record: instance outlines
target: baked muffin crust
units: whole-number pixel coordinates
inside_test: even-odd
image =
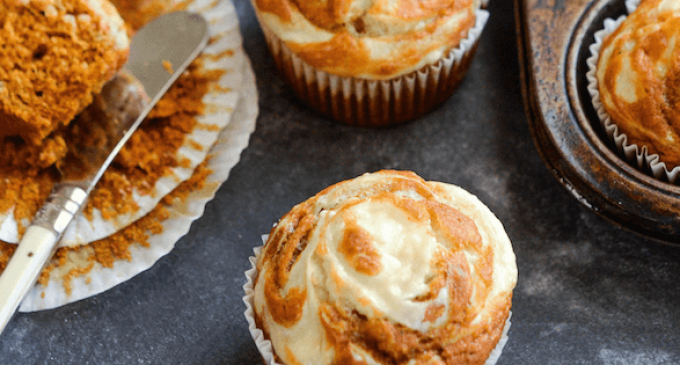
[[[257,263],[258,275],[255,283],[254,308],[257,325],[271,341],[279,363],[288,364],[483,364],[499,339],[508,316],[517,275],[514,255],[509,240],[497,218],[475,197],[455,186],[436,182],[427,182],[410,172],[380,171],[334,185],[295,207],[274,227]]]

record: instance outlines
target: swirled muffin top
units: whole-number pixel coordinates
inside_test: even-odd
[[[91,102],[92,98],[126,61],[129,50],[129,40],[123,21],[108,0],[0,0],[0,138],[7,136],[19,136],[28,142],[37,144],[55,129],[68,123]]]
[[[651,153],[660,155],[661,160],[674,166],[680,166],[680,0],[643,0],[637,9],[610,35],[603,42],[597,67],[597,75],[601,100],[606,111],[620,130],[628,136],[630,143],[647,146]]]
[[[369,79],[388,79],[410,72],[437,61],[448,51],[458,45],[475,23],[475,12],[479,7],[479,0],[313,0],[309,1],[293,0],[252,0],[261,20],[296,54],[311,66],[331,74],[342,76],[353,76]]]
[[[453,185],[425,181],[411,172],[381,171],[334,185],[295,207],[274,227],[259,259],[254,301],[256,322],[272,342],[278,360],[284,364],[483,364],[499,339],[510,309],[512,293],[517,277],[515,259],[510,242],[500,222],[476,197]]]

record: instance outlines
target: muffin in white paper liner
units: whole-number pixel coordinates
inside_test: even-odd
[[[254,285],[258,272],[256,265],[258,259],[262,252],[263,246],[258,246],[253,249],[255,256],[250,257],[251,268],[245,272],[246,282],[243,287],[245,294],[242,299],[246,307],[244,314],[249,326],[249,331],[263,360],[266,365],[282,365],[275,361],[272,344],[270,340],[266,339],[263,331],[257,327],[254,315]],[[509,339],[508,334],[511,323],[512,312],[510,311],[502,332],[501,337],[496,346],[491,352],[484,365],[492,365],[496,364],[500,357],[504,347]],[[268,235],[262,235],[262,242],[267,242]]]
[[[54,308],[99,294],[123,282],[148,269],[158,260],[172,250],[176,242],[189,231],[192,222],[202,216],[205,206],[212,198],[222,183],[227,180],[230,170],[239,161],[241,152],[247,147],[250,135],[255,130],[255,123],[258,113],[258,98],[254,75],[248,60],[242,65],[243,81],[240,100],[233,114],[232,121],[220,132],[216,143],[209,150],[207,167],[211,170],[204,188],[193,192],[183,201],[168,207],[171,216],[162,222],[163,233],[152,235],[148,238],[149,247],[134,245],[130,247],[131,261],[117,260],[111,268],[106,268],[95,262],[94,267],[88,274],[71,279],[71,293],[67,295],[61,276],[71,268],[68,264],[58,272],[54,271],[46,288],[38,284],[29,293],[20,306],[19,311],[28,312]],[[87,263],[88,247],[81,249],[81,267]],[[78,252],[68,257],[77,260]]]
[[[609,139],[616,146],[616,152],[633,166],[657,179],[664,180],[674,184],[678,182],[678,176],[680,172],[680,165],[670,170],[657,154],[651,154],[646,146],[640,146],[628,142],[628,138],[625,133],[621,132],[605,110],[601,101],[599,89],[599,84],[596,73],[603,39],[616,30],[627,17],[623,15],[615,19],[608,18],[604,20],[603,28],[594,33],[595,42],[588,47],[592,55],[586,60],[588,68],[586,75],[588,82],[587,89],[591,97],[592,103],[599,120]],[[640,0],[628,0],[624,3],[629,14],[633,12],[639,4]]]
[[[274,61],[282,76],[300,99],[305,101],[309,107],[339,122],[350,125],[372,127],[380,127],[405,123],[427,113],[450,97],[464,77],[473,59],[480,36],[489,18],[489,11],[478,9],[475,14],[475,24],[457,47],[452,49],[436,62],[395,78],[384,80],[370,80],[362,78],[337,76],[317,69],[309,65],[290,50],[282,40],[260,19],[260,15],[256,13]]]
[[[185,138],[184,145],[176,152],[176,161],[187,159],[191,162],[186,166],[172,168],[170,175],[158,179],[151,193],[141,194],[135,190],[132,195],[139,208],[134,212],[116,215],[108,219],[103,219],[100,209],[94,209],[91,220],[79,214],[64,233],[59,244],[60,247],[72,247],[86,244],[109,236],[144,216],[155,207],[162,198],[191,176],[197,165],[204,161],[208,151],[218,137],[219,131],[229,123],[238,102],[243,75],[240,71],[247,58],[241,46],[242,40],[237,16],[234,6],[228,1],[215,2],[208,0],[195,0],[189,4],[187,10],[201,13],[210,22],[210,35],[214,38],[203,51],[203,55],[212,55],[216,57],[203,57],[203,69],[208,70],[218,69],[226,71],[217,82],[220,88],[209,91],[202,100],[206,107],[206,114],[196,118],[201,126],[210,126],[214,128],[195,127]],[[11,243],[18,243],[20,238],[12,210],[0,214],[0,241]],[[230,52],[229,56],[217,57],[226,52]],[[30,222],[21,222],[25,228]],[[195,144],[200,145],[201,149],[196,149]]]

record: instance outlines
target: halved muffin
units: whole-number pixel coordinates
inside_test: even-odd
[[[123,22],[116,10],[107,0],[0,0],[0,138],[7,136],[21,136],[27,143],[38,144],[55,129],[67,124],[92,101],[93,94],[99,93],[102,87],[126,61],[129,53],[129,39]]]

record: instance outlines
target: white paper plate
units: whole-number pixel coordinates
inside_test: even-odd
[[[89,273],[71,280],[72,294],[67,294],[58,271],[53,271],[48,286],[37,285],[32,289],[22,303],[19,311],[28,312],[54,308],[99,294],[119,284],[148,269],[158,260],[172,250],[176,242],[189,231],[192,222],[202,216],[205,206],[212,198],[222,183],[227,180],[230,171],[240,159],[241,152],[247,147],[250,136],[254,130],[258,111],[258,99],[254,75],[248,60],[242,66],[243,83],[240,93],[239,102],[234,111],[230,123],[219,134],[216,142],[209,151],[207,167],[212,170],[203,189],[192,192],[184,201],[169,208],[170,217],[162,223],[164,229],[162,233],[151,236],[149,240],[150,246],[146,248],[139,245],[133,245],[130,249],[132,257],[130,261],[120,260],[115,262],[113,268],[106,268],[97,263]],[[90,264],[81,258],[81,268]],[[89,247],[82,248],[83,255],[87,255]]]

